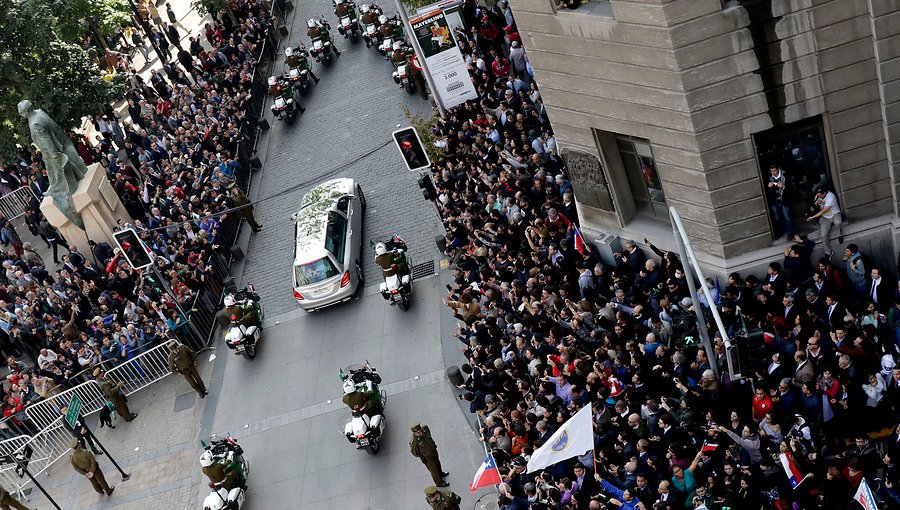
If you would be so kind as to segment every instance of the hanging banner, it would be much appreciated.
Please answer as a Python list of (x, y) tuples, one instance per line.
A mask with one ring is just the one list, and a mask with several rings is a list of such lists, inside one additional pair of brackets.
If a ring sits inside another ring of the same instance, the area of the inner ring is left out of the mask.
[(434, 92), (439, 98), (445, 108), (450, 109), (466, 101), (477, 99), (477, 93), (468, 72), (465, 62), (452, 34), (445, 15), (442, 10), (438, 10), (410, 21), (414, 33), (424, 54), (425, 65), (431, 74), (436, 89)]

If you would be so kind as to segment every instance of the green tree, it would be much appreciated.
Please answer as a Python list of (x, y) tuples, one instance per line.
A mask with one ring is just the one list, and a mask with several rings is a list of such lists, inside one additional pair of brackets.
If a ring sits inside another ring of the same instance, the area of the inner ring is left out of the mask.
[(106, 42), (103, 36), (113, 35), (129, 22), (131, 13), (130, 7), (127, 0), (27, 0), (22, 4), (42, 12), (51, 23), (53, 30), (63, 40), (70, 42), (78, 42), (85, 32), (93, 33), (98, 43), (107, 48)]
[(77, 45), (62, 40), (47, 20), (45, 7), (33, 2), (23, 3), (16, 0), (0, 0), (0, 161), (9, 161), (14, 154), (16, 143), (26, 145), (30, 143), (30, 135), (27, 125), (17, 112), (17, 102), (27, 98), (38, 108), (44, 109), (64, 130), (78, 127), (83, 116), (101, 112), (122, 90), (121, 79), (113, 81), (104, 80), (88, 52)]

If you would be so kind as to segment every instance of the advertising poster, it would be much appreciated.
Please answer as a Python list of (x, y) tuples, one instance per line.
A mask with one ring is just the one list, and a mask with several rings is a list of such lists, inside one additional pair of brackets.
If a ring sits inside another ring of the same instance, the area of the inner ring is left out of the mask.
[(436, 89), (434, 92), (439, 98), (444, 107), (449, 109), (469, 100), (477, 99), (477, 94), (473, 83), (468, 73), (465, 62), (454, 38), (443, 11), (438, 10), (410, 21), (414, 34), (419, 43), (425, 58), (425, 64), (431, 74)]

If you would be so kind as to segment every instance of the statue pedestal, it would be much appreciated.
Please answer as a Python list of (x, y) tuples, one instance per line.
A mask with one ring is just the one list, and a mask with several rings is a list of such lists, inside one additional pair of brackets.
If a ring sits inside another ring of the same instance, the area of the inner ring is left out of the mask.
[(72, 197), (75, 210), (80, 214), (84, 223), (83, 230), (71, 222), (60, 210), (51, 197), (44, 197), (41, 206), (41, 210), (48, 220), (70, 244), (74, 244), (85, 257), (90, 257), (91, 252), (87, 240), (92, 240), (98, 243), (107, 241), (112, 247), (116, 246), (112, 233), (117, 227), (117, 220), (122, 219), (127, 222), (132, 222), (130, 215), (125, 209), (114, 189), (106, 177), (104, 169), (97, 164), (88, 166), (88, 172), (80, 182)]

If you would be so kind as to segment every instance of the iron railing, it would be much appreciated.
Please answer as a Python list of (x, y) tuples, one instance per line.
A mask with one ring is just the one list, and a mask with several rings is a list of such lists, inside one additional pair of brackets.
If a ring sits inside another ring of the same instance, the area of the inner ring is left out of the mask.
[(36, 197), (30, 187), (26, 186), (17, 189), (1, 197), (0, 198), (0, 211), (9, 221), (17, 218), (25, 213), (31, 200), (36, 198), (40, 201), (41, 197)]

